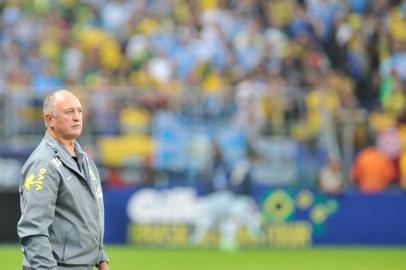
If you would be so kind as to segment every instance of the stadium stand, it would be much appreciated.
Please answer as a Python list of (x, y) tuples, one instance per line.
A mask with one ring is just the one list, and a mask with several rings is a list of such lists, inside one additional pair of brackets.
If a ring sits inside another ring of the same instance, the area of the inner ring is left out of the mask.
[(352, 188), (350, 171), (356, 155), (367, 146), (375, 144), (397, 167), (394, 188), (399, 188), (400, 179), (404, 179), (405, 132), (406, 38), (406, 1), (361, 1), (278, 0), (272, 1), (155, 0), (133, 1), (122, 0), (102, 1), (87, 0), (33, 1), (18, 1), (0, 2), (0, 62), (5, 64), (0, 65), (0, 134), (1, 140), (0, 157), (11, 177), (1, 177), (0, 184), (1, 189), (15, 189), (17, 184), (12, 176), (27, 153), (44, 131), (41, 116), (41, 99), (51, 90), (64, 87), (75, 91), (90, 108), (86, 115), (87, 126), (83, 140), (104, 169), (105, 185), (154, 185), (158, 183), (181, 184), (204, 183), (209, 181), (204, 173), (211, 165), (213, 154), (211, 145), (218, 144), (228, 166), (232, 167), (247, 158), (249, 149), (254, 149), (261, 156), (253, 168), (253, 182), (263, 185), (318, 187), (320, 168), (331, 162), (341, 167), (345, 189)]

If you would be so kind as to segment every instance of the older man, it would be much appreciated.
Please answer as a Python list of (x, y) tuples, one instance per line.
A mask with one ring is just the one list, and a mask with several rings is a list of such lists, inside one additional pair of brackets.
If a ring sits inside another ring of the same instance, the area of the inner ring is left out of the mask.
[(82, 149), (76, 140), (82, 133), (82, 109), (81, 104), (77, 97), (67, 90), (59, 90), (45, 97), (43, 110), (45, 124), (48, 130), (41, 142), (23, 166), (19, 190), (21, 206), (21, 216), (17, 228), (24, 254), (23, 269), (48, 270), (73, 269), (77, 270), (92, 269), (96, 266), (100, 270), (108, 270), (108, 259), (103, 248), (104, 220), (104, 214), (103, 197), (99, 175), (94, 163)]

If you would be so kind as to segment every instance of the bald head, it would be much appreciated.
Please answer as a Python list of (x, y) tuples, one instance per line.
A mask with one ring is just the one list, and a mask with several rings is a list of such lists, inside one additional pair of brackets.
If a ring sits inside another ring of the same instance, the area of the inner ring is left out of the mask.
[(77, 98), (76, 97), (76, 96), (68, 90), (62, 89), (63, 90), (59, 90), (52, 92), (45, 97), (43, 104), (43, 111), (44, 115), (46, 113), (54, 114), (55, 112), (55, 102), (58, 100), (62, 100), (66, 97), (69, 96)]

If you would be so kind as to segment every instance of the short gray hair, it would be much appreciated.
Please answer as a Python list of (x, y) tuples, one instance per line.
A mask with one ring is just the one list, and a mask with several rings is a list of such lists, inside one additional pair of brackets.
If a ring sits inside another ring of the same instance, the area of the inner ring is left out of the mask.
[(53, 92), (49, 94), (45, 97), (43, 104), (43, 113), (49, 113), (53, 114), (55, 112), (55, 108), (54, 104), (55, 96), (56, 92)]
[(44, 123), (45, 127), (49, 128), (48, 127), (45, 117), (45, 114), (49, 113), (50, 114), (54, 114), (55, 112), (55, 95), (57, 92), (57, 91), (49, 93), (44, 99), (43, 106)]

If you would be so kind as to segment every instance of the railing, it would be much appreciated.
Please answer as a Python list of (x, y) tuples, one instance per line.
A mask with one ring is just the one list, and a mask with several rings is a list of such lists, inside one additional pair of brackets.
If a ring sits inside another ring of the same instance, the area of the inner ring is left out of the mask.
[[(353, 111), (341, 110), (339, 114), (333, 116), (330, 112), (321, 109), (320, 113), (322, 121), (318, 130), (315, 134), (299, 134), (307, 129), (308, 115), (306, 100), (307, 89), (279, 89), (271, 90), (258, 96), (250, 95), (239, 97), (235, 89), (228, 89), (215, 93), (208, 93), (196, 88), (185, 89), (181, 93), (171, 94), (151, 90), (128, 88), (115, 88), (108, 90), (80, 89), (70, 89), (78, 95), (84, 108), (84, 116), (85, 128), (80, 140), (85, 146), (96, 148), (100, 146), (100, 139), (107, 137), (112, 138), (127, 135), (144, 135), (156, 139), (154, 122), (157, 116), (163, 113), (171, 115), (181, 119), (182, 125), (191, 132), (207, 127), (206, 131), (212, 143), (217, 135), (210, 134), (212, 129), (221, 130), (224, 125), (236, 125), (246, 131), (249, 144), (255, 142), (259, 138), (283, 138), (293, 141), (319, 141), (330, 159), (340, 159), (344, 167), (344, 178), (348, 181), (348, 173), (354, 157), (354, 148), (353, 139), (354, 127), (359, 123), (365, 123), (366, 116), (364, 111), (360, 110)], [(0, 154), (4, 158), (9, 148), (18, 149), (24, 155), (37, 144), (45, 131), (42, 116), (42, 101), (43, 97), (35, 96), (32, 90), (28, 89), (6, 89), (0, 92), (0, 135), (2, 148)], [(110, 166), (101, 157), (98, 161), (102, 166)], [(133, 115), (125, 116), (129, 109)], [(141, 167), (145, 168), (145, 163), (141, 162)], [(124, 170), (126, 164), (120, 164)]]

